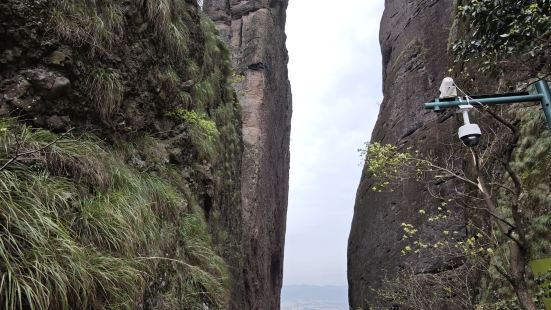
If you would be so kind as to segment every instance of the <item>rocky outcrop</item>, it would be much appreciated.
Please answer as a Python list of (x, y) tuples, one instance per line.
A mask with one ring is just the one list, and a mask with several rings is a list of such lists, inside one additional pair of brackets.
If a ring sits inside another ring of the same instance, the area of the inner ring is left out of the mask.
[[(112, 156), (123, 154), (120, 165), (175, 186), (179, 195), (184, 195), (186, 212), (197, 212), (199, 219), (178, 213), (163, 218), (164, 229), (146, 234), (163, 236), (159, 242), (142, 247), (150, 249), (160, 247), (159, 253), (130, 253), (128, 257), (147, 255), (165, 260), (153, 268), (146, 281), (133, 286), (144, 298), (127, 298), (126, 303), (158, 309), (224, 308), (239, 309), (278, 309), (281, 285), (288, 184), (291, 101), (284, 30), (287, 1), (205, 1), (204, 8), (216, 25), (200, 11), (197, 1), (87, 1), (7, 0), (0, 3), (0, 121), (17, 117), (22, 121), (17, 126), (31, 126), (59, 134), (68, 132), (93, 136), (105, 148), (116, 148), (125, 144), (124, 152), (112, 151)], [(107, 195), (102, 184), (85, 187), (94, 195)], [(7, 154), (19, 151), (6, 140), (0, 140)], [(185, 222), (191, 218), (200, 230), (185, 230)], [(171, 263), (185, 261), (194, 273)], [(202, 245), (184, 249), (194, 241), (192, 237), (201, 239)], [(151, 141), (151, 150), (135, 142)], [(220, 41), (215, 25), (230, 50)], [(87, 308), (77, 300), (74, 308)], [(193, 251), (206, 250), (194, 257)], [(8, 129), (1, 127), (3, 136)]]
[[(436, 97), (440, 83), (447, 72), (449, 61), (447, 48), (451, 25), (454, 0), (419, 0), (409, 1), (387, 0), (380, 31), (380, 39), (383, 61), (383, 84), (384, 98), (372, 137), (372, 142), (391, 143), (403, 149), (410, 147), (424, 152), (445, 155), (449, 150), (448, 142), (456, 137), (457, 119), (450, 114), (438, 115), (423, 109), (422, 103)], [(390, 278), (400, 270), (411, 267), (416, 275), (439, 272), (460, 267), (461, 262), (420, 255), (401, 255), (405, 243), (402, 239), (403, 233), (401, 223), (413, 223), (429, 239), (437, 232), (452, 226), (461, 232), (463, 213), (456, 210), (446, 223), (432, 226), (422, 220), (418, 210), (422, 208), (432, 208), (439, 204), (421, 183), (407, 180), (393, 192), (376, 192), (371, 189), (373, 184), (365, 168), (357, 192), (354, 216), (348, 246), (348, 273), (350, 306), (354, 309), (366, 309), (382, 307), (375, 291), (381, 288), (385, 278)], [(444, 301), (435, 308), (441, 309), (454, 308)], [(443, 190), (453, 185), (442, 184)], [(393, 304), (384, 304), (387, 308)]]
[[(40, 255), (36, 261), (47, 260), (46, 266), (61, 266), (59, 276), (53, 277), (37, 269), (38, 263), (23, 267), (19, 258), (8, 268), (5, 259), (0, 265), (1, 270), (13, 269), (35, 289), (17, 293), (8, 284), (0, 289), (1, 300), (18, 295), (7, 308), (101, 309), (106, 308), (164, 309), (227, 309), (231, 300), (235, 309), (247, 309), (249, 297), (243, 288), (230, 297), (230, 286), (243, 287), (245, 271), (256, 269), (243, 267), (244, 248), (249, 249), (251, 262), (272, 254), (269, 244), (278, 244), (277, 240), (266, 240), (263, 223), (259, 223), (258, 251), (248, 244), (256, 226), (244, 227), (251, 215), (242, 209), (240, 176), (243, 150), (240, 111), (232, 81), (230, 55), (212, 23), (200, 10), (196, 1), (89, 1), (8, 0), (0, 2), (0, 158), (3, 166), (9, 157), (18, 162), (23, 142), (35, 148), (59, 134), (67, 139), (55, 153), (46, 148), (28, 154), (37, 154), (38, 159), (24, 157), (19, 166), (1, 167), (0, 172), (16, 173), (22, 167), (26, 168), (24, 176), (38, 174), (54, 185), (61, 180), (75, 188), (76, 195), (63, 188), (67, 202), (60, 213), (47, 211), (47, 219), (64, 229), (61, 235), (74, 245), (73, 252), (94, 262), (110, 259), (108, 275), (116, 280), (102, 279), (96, 265), (74, 263), (76, 267), (89, 268), (89, 287), (78, 286), (86, 279), (66, 267), (65, 259), (75, 261), (70, 255)], [(287, 153), (278, 158), (279, 146), (289, 146), (284, 134), (281, 141), (262, 131), (264, 142), (259, 149), (274, 150), (258, 160), (263, 180), (278, 172), (266, 167), (266, 162), (279, 163), (281, 180), (286, 180)], [(278, 195), (264, 187), (257, 189), (281, 205), (281, 214), (261, 213), (254, 220), (274, 220), (285, 216), (286, 182)], [(285, 132), (285, 124), (275, 127), (287, 114), (283, 112), (280, 118), (258, 118), (269, 128)], [(40, 134), (35, 140), (23, 141), (23, 128), (35, 128)], [(59, 240), (54, 233), (32, 234), (48, 245)], [(39, 253), (22, 235), (19, 247), (30, 253)], [(2, 245), (8, 237), (6, 233), (21, 234), (20, 229), (2, 227)], [(265, 83), (273, 89), (283, 89), (271, 75)], [(273, 275), (280, 269), (280, 252), (276, 252)], [(89, 219), (83, 218), (91, 204), (97, 207)], [(5, 204), (6, 196), (0, 197), (4, 211), (18, 207)], [(54, 192), (39, 187), (40, 198)], [(29, 210), (41, 211), (41, 205), (30, 203)], [(97, 233), (99, 241), (87, 237), (92, 231)], [(132, 279), (121, 277), (117, 272), (135, 275)], [(283, 222), (275, 221), (278, 231), (283, 231)], [(258, 279), (265, 273), (260, 271), (249, 278)], [(286, 59), (276, 59), (284, 69)], [(35, 162), (41, 158), (45, 161), (40, 165)], [(33, 226), (22, 220), (20, 225)], [(89, 174), (102, 177), (85, 178)], [(259, 195), (258, 201), (269, 199)], [(122, 225), (134, 221), (137, 225)], [(56, 198), (51, 205), (62, 201)]]
[(288, 58), (285, 43), (285, 24), (287, 0), (204, 0), (204, 10), (215, 22), (222, 38), (228, 43), (236, 73), (236, 85), (242, 108), (244, 151), (241, 176), (245, 253), (241, 283), (235, 283), (232, 298), (232, 309), (279, 309), (279, 302), (282, 279), (283, 255), (288, 187), (290, 125), (291, 111), (291, 94), (287, 71)]

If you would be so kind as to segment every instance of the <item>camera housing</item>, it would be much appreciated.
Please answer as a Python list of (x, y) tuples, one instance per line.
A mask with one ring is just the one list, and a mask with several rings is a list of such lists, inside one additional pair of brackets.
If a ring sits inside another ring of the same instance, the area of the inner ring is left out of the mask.
[(457, 96), (457, 88), (454, 81), (451, 77), (448, 77), (444, 78), (441, 85), (439, 89), (440, 93), (439, 99), (449, 98), (456, 98)]
[(459, 128), (458, 135), (459, 137), (465, 145), (469, 147), (473, 147), (479, 144), (481, 136), (481, 132), (480, 127), (476, 124), (467, 123)]

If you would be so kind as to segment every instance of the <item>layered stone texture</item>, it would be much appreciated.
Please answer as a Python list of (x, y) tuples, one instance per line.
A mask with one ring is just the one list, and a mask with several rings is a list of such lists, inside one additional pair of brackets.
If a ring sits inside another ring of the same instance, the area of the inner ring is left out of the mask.
[(228, 43), (236, 72), (236, 85), (242, 107), (244, 150), (242, 165), (242, 195), (245, 254), (243, 268), (240, 275), (241, 279), (233, 286), (232, 309), (279, 309), (280, 292), (282, 284), (283, 255), (288, 187), (289, 155), (291, 104), (291, 93), (287, 70), (288, 57), (286, 48), (285, 21), (288, 0), (205, 0), (203, 9), (215, 22), (223, 39)]
[[(447, 72), (449, 61), (447, 48), (452, 20), (453, 0), (413, 0), (407, 1), (385, 0), (385, 10), (381, 24), (380, 37), (383, 61), (383, 83), (384, 98), (372, 137), (372, 142), (391, 143), (404, 149), (411, 147), (426, 153), (440, 154), (444, 158), (450, 148), (447, 144), (456, 141), (457, 119), (447, 112), (439, 115), (423, 109), (422, 103), (437, 97), (440, 84)], [(428, 240), (450, 226), (462, 232), (463, 214), (457, 209), (447, 222), (430, 226), (417, 210), (434, 208), (439, 203), (427, 190), (425, 184), (413, 180), (404, 182), (392, 192), (374, 192), (372, 179), (365, 168), (357, 193), (354, 215), (348, 246), (348, 268), (350, 309), (388, 308), (393, 304), (380, 305), (374, 292), (381, 287), (385, 277), (390, 278), (398, 271), (411, 267), (416, 274), (435, 273), (460, 267), (461, 262), (420, 255), (405, 256), (400, 253), (406, 244), (402, 239), (403, 233), (400, 223), (413, 223)], [(442, 302), (437, 309), (452, 309), (451, 303)], [(441, 188), (450, 190), (455, 184), (442, 184)]]

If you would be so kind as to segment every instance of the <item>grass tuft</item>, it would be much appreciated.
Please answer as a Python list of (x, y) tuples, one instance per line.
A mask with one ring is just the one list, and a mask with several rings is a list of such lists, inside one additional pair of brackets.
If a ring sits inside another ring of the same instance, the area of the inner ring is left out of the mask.
[[(187, 254), (187, 260), (192, 264), (186, 267), (190, 270), (184, 280), (184, 302), (190, 304), (197, 303), (198, 298), (206, 298), (212, 306), (218, 306), (227, 304), (227, 296), (224, 291), (229, 285), (229, 273), (223, 260), (216, 254), (212, 248), (212, 243), (204, 217), (203, 210), (196, 208), (183, 218), (180, 229), (180, 237), (185, 240), (184, 248)], [(200, 292), (198, 296), (196, 292)]]
[(173, 99), (175, 98), (179, 106), (190, 107), (192, 104), (192, 98), (191, 94), (183, 90), (183, 82), (178, 72), (170, 65), (158, 71), (158, 77), (159, 83), (163, 91), (161, 96), (168, 97), (167, 99)]
[(152, 24), (156, 35), (160, 38), (168, 52), (175, 57), (184, 58), (189, 52), (188, 46), (190, 39), (190, 35), (185, 22), (189, 18), (185, 2), (184, 1), (162, 0), (146, 0), (147, 13), (147, 17)]
[[(70, 213), (78, 194), (73, 185), (64, 179), (52, 177), (47, 174), (37, 174), (24, 169), (0, 172), (0, 199), (3, 209), (0, 219), (0, 230), (2, 234), (0, 249), (2, 260), (0, 266), (4, 271), (0, 287), (0, 294), (4, 309), (17, 309), (21, 308), (40, 309), (56, 308), (61, 309), (78, 308), (86, 308), (93, 305), (114, 308), (121, 306), (129, 309), (143, 284), (143, 277), (136, 264), (128, 263), (125, 259), (112, 256), (77, 242), (66, 220), (72, 217)], [(100, 300), (97, 291), (101, 291), (106, 300)]]
[(107, 123), (111, 123), (112, 117), (118, 110), (123, 99), (123, 95), (124, 89), (119, 74), (109, 69), (97, 69), (90, 74), (87, 83), (89, 92), (91, 99), (94, 103), (102, 121)]
[[(13, 120), (2, 119), (0, 123), (0, 168), (19, 152), (27, 153), (0, 170), (0, 268), (3, 272), (0, 281), (0, 304), (5, 309), (133, 309), (148, 288), (147, 281), (157, 276), (159, 264), (153, 261), (175, 261), (179, 267), (171, 274), (172, 296), (181, 296), (177, 303), (182, 307), (198, 308), (205, 304), (215, 309), (223, 309), (227, 302), (228, 290), (225, 262), (214, 253), (203, 213), (187, 205), (191, 192), (181, 190), (185, 185), (176, 186), (158, 175), (139, 171), (126, 163), (124, 154), (135, 154), (137, 144), (124, 145), (124, 150), (113, 150), (97, 140), (86, 137), (77, 138), (69, 135), (60, 137), (43, 130), (32, 129)], [(80, 171), (75, 169), (81, 163), (91, 163)], [(175, 256), (163, 257), (169, 251), (175, 252)], [(56, 164), (47, 163), (49, 158), (56, 158)], [(147, 252), (156, 256), (149, 258)], [(45, 149), (53, 141), (57, 142)]]
[(77, 44), (87, 44), (92, 47), (92, 51), (98, 50), (105, 51), (112, 47), (116, 40), (117, 36), (121, 35), (123, 31), (124, 17), (121, 6), (116, 2), (104, 0), (93, 1), (81, 0), (56, 0), (53, 5), (51, 19), (57, 34), (62, 38)]

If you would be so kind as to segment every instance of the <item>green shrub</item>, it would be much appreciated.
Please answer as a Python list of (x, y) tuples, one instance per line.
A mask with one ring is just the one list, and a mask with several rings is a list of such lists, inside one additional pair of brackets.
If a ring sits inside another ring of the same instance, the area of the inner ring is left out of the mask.
[(507, 0), (503, 1), (485, 0), (471, 0), (469, 1), (460, 1), (458, 8), (458, 18), (463, 22), (464, 32), (461, 39), (454, 43), (452, 49), (457, 61), (464, 62), (475, 61), (479, 70), (485, 71), (496, 67), (499, 62), (521, 56), (528, 56), (532, 57), (544, 55), (549, 47), (551, 20), (551, 2), (547, 0)]
[(531, 227), (529, 236), (532, 249), (532, 254), (534, 258), (548, 257), (551, 253), (551, 243), (549, 237), (551, 233), (551, 189), (549, 185), (551, 182), (551, 177), (548, 172), (551, 168), (551, 136), (548, 131), (546, 119), (539, 106), (532, 107), (524, 107), (517, 109), (517, 117), (520, 121), (520, 130), (521, 138), (515, 152), (511, 166), (518, 172), (523, 183), (526, 191), (522, 201), (523, 205), (523, 210), (531, 220)]
[(188, 131), (191, 142), (201, 159), (208, 160), (212, 162), (215, 161), (218, 155), (218, 146), (220, 135), (215, 122), (208, 118), (206, 114), (194, 111), (188, 111), (180, 108), (169, 114), (169, 115), (186, 123), (189, 127), (189, 131)]

